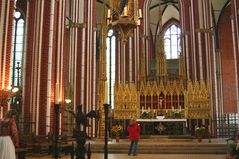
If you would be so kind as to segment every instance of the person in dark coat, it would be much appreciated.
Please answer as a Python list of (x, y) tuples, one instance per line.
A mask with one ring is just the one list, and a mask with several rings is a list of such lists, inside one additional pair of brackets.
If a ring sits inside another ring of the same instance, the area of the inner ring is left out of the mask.
[(135, 119), (131, 119), (129, 124), (127, 128), (127, 130), (129, 134), (129, 139), (131, 142), (129, 148), (128, 155), (134, 154), (132, 155), (135, 156), (137, 155), (137, 150), (138, 142), (140, 138), (140, 127), (138, 123), (137, 123)]

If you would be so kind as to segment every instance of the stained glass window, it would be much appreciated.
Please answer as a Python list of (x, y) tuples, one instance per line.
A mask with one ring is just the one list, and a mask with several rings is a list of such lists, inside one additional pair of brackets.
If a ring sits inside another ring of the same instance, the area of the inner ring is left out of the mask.
[(109, 96), (108, 97), (108, 103), (111, 104), (112, 109), (114, 106), (114, 88), (115, 80), (116, 60), (116, 38), (114, 34), (113, 30), (109, 30), (108, 33), (106, 41), (107, 50), (106, 51), (106, 56), (107, 74), (108, 92)]
[(24, 27), (25, 23), (20, 12), (18, 11), (16, 11), (14, 15), (14, 23), (12, 41), (12, 49), (11, 68), (11, 85), (14, 86), (21, 86), (22, 82), (22, 70), (21, 72), (23, 60), (24, 41)]
[(181, 30), (177, 25), (173, 24), (174, 25), (170, 25), (165, 32), (164, 37), (164, 41), (166, 56), (167, 59), (177, 59), (179, 54), (181, 50), (180, 43), (180, 38)]

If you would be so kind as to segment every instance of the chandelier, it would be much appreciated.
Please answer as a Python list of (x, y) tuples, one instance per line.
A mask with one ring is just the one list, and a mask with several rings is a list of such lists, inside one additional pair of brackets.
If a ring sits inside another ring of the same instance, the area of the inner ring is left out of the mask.
[(134, 28), (135, 28), (140, 25), (140, 19), (142, 19), (142, 10), (140, 9), (138, 9), (138, 0), (110, 0), (110, 9), (108, 9), (107, 14), (107, 25), (111, 28), (117, 33), (123, 41), (124, 42), (126, 42), (128, 38), (133, 32)]

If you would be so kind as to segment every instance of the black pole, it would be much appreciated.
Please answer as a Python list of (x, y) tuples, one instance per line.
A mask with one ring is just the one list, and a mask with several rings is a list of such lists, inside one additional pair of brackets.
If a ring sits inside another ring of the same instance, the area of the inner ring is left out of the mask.
[(87, 159), (91, 159), (91, 155), (92, 155), (90, 143), (88, 143), (88, 148), (87, 155)]
[(105, 139), (104, 154), (104, 159), (108, 159), (108, 122), (109, 118), (108, 120), (108, 114), (110, 106), (110, 104), (104, 104), (105, 116)]
[(71, 159), (74, 159), (75, 154), (74, 151), (74, 142), (72, 142), (71, 153)]
[(58, 159), (59, 154), (58, 153), (58, 145), (59, 131), (59, 114), (60, 104), (56, 104), (54, 105), (55, 119), (55, 138), (54, 153), (54, 159)]
[(110, 62), (109, 67), (109, 104), (113, 104), (111, 103), (112, 101), (111, 96), (112, 98), (111, 94), (111, 90), (112, 80), (112, 73), (111, 75), (112, 69), (112, 54), (111, 56), (112, 52), (111, 50), (112, 48), (111, 44), (112, 46), (112, 35), (110, 38), (110, 49), (109, 53), (110, 51), (109, 58), (109, 64)]
[(20, 66), (20, 62), (17, 62), (17, 68), (16, 66), (17, 72), (17, 87), (21, 86), (20, 85), (20, 71), (21, 67)]
[(16, 57), (16, 45), (17, 31), (18, 21), (19, 20), (15, 19), (16, 20), (15, 27), (15, 32), (14, 41), (13, 56), (13, 69), (12, 80), (13, 86), (15, 83), (15, 67), (16, 63), (15, 65)]

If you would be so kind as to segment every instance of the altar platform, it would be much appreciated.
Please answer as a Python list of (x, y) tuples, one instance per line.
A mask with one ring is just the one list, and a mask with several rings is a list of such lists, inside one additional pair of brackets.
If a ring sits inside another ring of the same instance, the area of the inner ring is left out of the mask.
[[(152, 159), (211, 159), (226, 159), (226, 144), (225, 139), (212, 139), (210, 144), (208, 139), (203, 139), (202, 143), (198, 143), (196, 139), (187, 139), (189, 138), (183, 139), (184, 138), (178, 139), (170, 138), (166, 136), (160, 137), (153, 136), (149, 138), (144, 138), (139, 141), (138, 154), (137, 156), (128, 156), (127, 154), (129, 143), (129, 139), (120, 139), (120, 142), (116, 143), (115, 139), (110, 139), (108, 147), (109, 149), (109, 159), (131, 159), (129, 158), (143, 159), (147, 158)], [(91, 143), (92, 156), (91, 159), (104, 159), (104, 139), (93, 139), (86, 142)], [(33, 159), (40, 158), (45, 159), (52, 158), (51, 156), (47, 156), (35, 157), (31, 155), (26, 158)], [(61, 159), (70, 159), (70, 156), (66, 156), (62, 155)]]
[[(226, 154), (226, 139), (210, 139), (212, 141), (210, 142), (209, 143), (209, 139), (203, 139), (202, 143), (198, 143), (197, 139), (189, 138), (174, 138), (171, 136), (153, 136), (152, 137), (144, 138), (140, 139), (138, 147), (138, 153), (141, 154)], [(129, 144), (129, 140), (127, 139), (120, 139), (119, 143), (116, 142), (114, 138), (109, 141), (109, 153), (127, 153)], [(104, 144), (103, 140), (99, 142), (99, 139), (98, 139), (94, 141), (90, 141), (92, 150), (92, 152), (97, 153), (103, 153)]]

